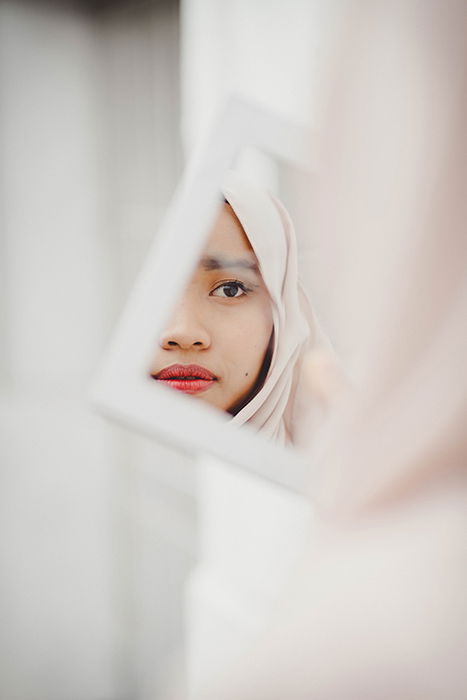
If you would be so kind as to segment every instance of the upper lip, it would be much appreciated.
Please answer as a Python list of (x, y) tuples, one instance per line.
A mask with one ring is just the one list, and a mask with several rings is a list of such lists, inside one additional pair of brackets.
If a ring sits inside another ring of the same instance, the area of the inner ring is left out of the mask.
[(153, 375), (155, 379), (166, 380), (173, 379), (194, 378), (209, 381), (217, 380), (217, 377), (212, 372), (201, 366), (194, 364), (189, 364), (185, 365), (179, 364), (174, 364), (164, 368), (159, 372)]

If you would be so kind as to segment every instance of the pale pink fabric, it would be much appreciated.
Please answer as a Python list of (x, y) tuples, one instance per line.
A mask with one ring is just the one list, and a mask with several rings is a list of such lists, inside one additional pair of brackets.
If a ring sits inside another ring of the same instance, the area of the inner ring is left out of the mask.
[(310, 458), (310, 471), (315, 474), (311, 496), (321, 516), (321, 527), (266, 632), (232, 673), (200, 697), (233, 700), (464, 700), (466, 691), (467, 606), (464, 599), (467, 588), (467, 369), (467, 4), (462, 0), (426, 3), (415, 0), (353, 2), (353, 17), (337, 67), (337, 77), (322, 142), (315, 224), (326, 242), (322, 252), (338, 263), (338, 282), (334, 292), (335, 310), (353, 353), (350, 362), (356, 390), (338, 410), (323, 442), (320, 463)]

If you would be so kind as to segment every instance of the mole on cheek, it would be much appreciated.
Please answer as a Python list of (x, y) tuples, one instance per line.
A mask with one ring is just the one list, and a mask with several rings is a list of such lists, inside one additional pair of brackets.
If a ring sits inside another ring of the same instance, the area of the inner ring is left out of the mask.
[(248, 376), (248, 372), (247, 373), (246, 371), (245, 376)]

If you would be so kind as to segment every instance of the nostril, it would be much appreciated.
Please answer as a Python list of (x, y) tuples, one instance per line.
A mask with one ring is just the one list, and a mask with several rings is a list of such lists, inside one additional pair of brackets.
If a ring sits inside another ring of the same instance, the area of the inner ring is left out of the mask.
[(207, 344), (204, 341), (200, 340), (195, 341), (190, 338), (181, 337), (175, 340), (173, 334), (171, 339), (166, 339), (162, 338), (160, 345), (166, 349), (178, 349), (187, 350), (191, 348), (194, 349), (201, 349), (205, 348)]

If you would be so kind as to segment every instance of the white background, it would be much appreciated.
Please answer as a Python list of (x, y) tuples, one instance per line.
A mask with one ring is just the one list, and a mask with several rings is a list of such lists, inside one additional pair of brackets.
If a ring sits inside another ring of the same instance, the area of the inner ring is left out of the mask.
[(0, 452), (0, 696), (6, 700), (136, 698), (159, 697), (183, 644), (183, 585), (197, 555), (196, 479), (191, 459), (107, 423), (90, 411), (86, 396), (91, 375), (180, 174), (186, 154), (208, 126), (214, 110), (224, 95), (234, 89), (289, 117), (313, 122), (319, 112), (317, 95), (337, 14), (335, 3), (323, 0), (235, 0), (198, 0), (147, 2), (44, 3), (7, 0), (0, 3), (1, 293), (1, 394), (2, 434)]

